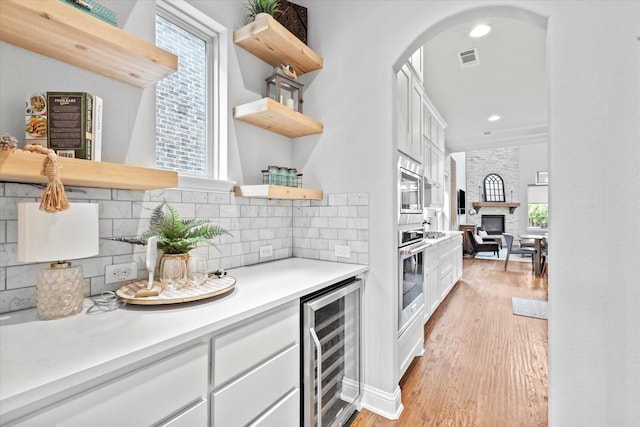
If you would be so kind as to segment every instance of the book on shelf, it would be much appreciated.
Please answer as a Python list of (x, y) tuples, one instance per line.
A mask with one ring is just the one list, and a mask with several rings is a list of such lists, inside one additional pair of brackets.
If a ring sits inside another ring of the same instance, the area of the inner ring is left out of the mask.
[(103, 103), (103, 99), (98, 96), (93, 96), (93, 109), (92, 126), (93, 124), (92, 135), (93, 140), (92, 149), (92, 153), (91, 158), (95, 161), (101, 161), (102, 132), (102, 121)]
[(26, 97), (25, 104), (25, 140), (26, 144), (36, 144), (47, 145), (48, 124), (47, 123), (47, 112), (46, 95), (39, 93), (35, 93)]
[(89, 160), (93, 160), (93, 96), (85, 92), (47, 92), (48, 123), (47, 144), (49, 149), (53, 149), (60, 157), (68, 157)]

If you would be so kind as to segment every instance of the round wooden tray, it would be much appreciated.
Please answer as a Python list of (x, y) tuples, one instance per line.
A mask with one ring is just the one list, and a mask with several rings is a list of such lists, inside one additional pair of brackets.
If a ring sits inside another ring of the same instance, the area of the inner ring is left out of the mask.
[[(231, 276), (210, 276), (205, 282), (198, 286), (194, 286), (190, 284), (176, 290), (163, 290), (158, 296), (136, 297), (137, 290), (146, 289), (148, 281), (143, 280), (134, 282), (123, 286), (116, 291), (116, 295), (123, 301), (130, 304), (150, 305), (173, 304), (201, 300), (222, 294), (230, 291), (235, 287), (236, 279)], [(162, 286), (156, 280), (155, 285)]]

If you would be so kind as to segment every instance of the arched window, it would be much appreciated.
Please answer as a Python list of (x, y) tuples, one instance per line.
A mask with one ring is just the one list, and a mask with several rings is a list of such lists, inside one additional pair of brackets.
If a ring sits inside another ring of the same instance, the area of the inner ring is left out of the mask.
[(486, 176), (484, 180), (485, 201), (490, 202), (506, 202), (505, 197), (504, 184), (502, 179), (498, 174), (493, 173)]

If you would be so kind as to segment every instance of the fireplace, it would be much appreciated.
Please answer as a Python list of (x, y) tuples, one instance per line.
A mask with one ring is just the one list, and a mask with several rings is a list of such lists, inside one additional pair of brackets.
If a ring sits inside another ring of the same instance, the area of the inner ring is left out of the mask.
[(505, 232), (505, 215), (481, 215), (481, 225), (484, 230), (490, 235), (500, 235)]

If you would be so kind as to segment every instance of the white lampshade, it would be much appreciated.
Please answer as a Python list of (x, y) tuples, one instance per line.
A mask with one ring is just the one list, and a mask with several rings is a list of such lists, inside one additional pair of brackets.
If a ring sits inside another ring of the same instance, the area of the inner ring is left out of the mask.
[(45, 262), (67, 260), (96, 256), (99, 252), (98, 204), (92, 203), (70, 203), (70, 208), (65, 211), (54, 213), (47, 213), (39, 210), (39, 203), (18, 203), (18, 260), (26, 262)]
[(59, 261), (51, 265), (51, 269), (40, 270), (36, 287), (36, 303), (39, 316), (42, 320), (56, 319), (74, 315), (82, 312), (84, 296), (84, 283), (81, 265), (73, 267), (69, 263), (62, 261), (93, 256), (99, 254), (98, 204), (84, 203), (71, 203), (68, 210), (55, 213), (47, 213), (40, 210), (38, 203), (18, 203), (18, 259), (27, 262), (42, 262)]

